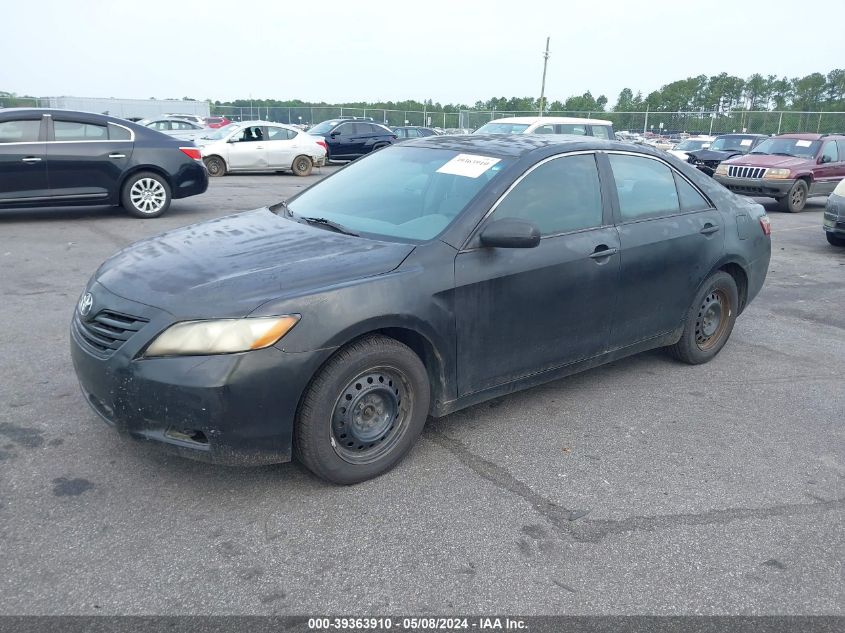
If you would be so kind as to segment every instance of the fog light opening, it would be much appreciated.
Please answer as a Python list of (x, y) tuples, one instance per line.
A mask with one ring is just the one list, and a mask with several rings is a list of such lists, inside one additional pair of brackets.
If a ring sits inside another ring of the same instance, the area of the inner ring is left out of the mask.
[(208, 444), (208, 439), (206, 435), (203, 431), (196, 429), (190, 429), (170, 427), (165, 434), (168, 438), (180, 441), (206, 445)]

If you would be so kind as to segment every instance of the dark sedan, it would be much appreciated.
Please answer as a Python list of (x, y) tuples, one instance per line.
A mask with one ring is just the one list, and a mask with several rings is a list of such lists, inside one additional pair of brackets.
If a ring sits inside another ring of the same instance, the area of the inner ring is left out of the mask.
[(397, 136), (393, 131), (382, 125), (364, 120), (334, 119), (319, 123), (308, 130), (308, 134), (318, 137), (324, 140), (327, 146), (327, 160), (352, 160), (391, 144), (396, 141)]
[(695, 150), (688, 153), (687, 161), (703, 172), (712, 177), (720, 163), (733, 157), (747, 154), (758, 145), (770, 137), (760, 134), (725, 134), (716, 137), (707, 148)]
[(208, 177), (198, 149), (189, 141), (175, 139), (156, 131), (128, 121), (98, 114), (49, 109), (2, 109), (0, 113), (0, 208), (84, 205), (121, 205), (133, 216), (144, 218), (156, 217), (167, 211), (172, 199), (202, 194), (208, 188)]
[(213, 220), (142, 241), (105, 261), (86, 286), (72, 320), (72, 357), (86, 400), (108, 424), (190, 457), (216, 462), (253, 464), (288, 461), (294, 453), (314, 473), (336, 483), (355, 483), (375, 476), (394, 466), (412, 447), (429, 415), (436, 416), (652, 348), (665, 347), (680, 361), (695, 364), (710, 361), (727, 342), (735, 321), (764, 284), (770, 256), (769, 219), (760, 205), (734, 195), (696, 170), (651, 149), (597, 139), (520, 135), (516, 136), (429, 137), (391, 147), (355, 162), (277, 206)]

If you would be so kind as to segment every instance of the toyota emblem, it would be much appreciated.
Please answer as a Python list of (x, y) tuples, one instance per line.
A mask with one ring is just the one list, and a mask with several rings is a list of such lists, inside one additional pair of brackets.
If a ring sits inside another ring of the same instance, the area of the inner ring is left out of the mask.
[(93, 297), (90, 292), (86, 292), (80, 299), (78, 305), (78, 310), (81, 316), (87, 316), (91, 311), (93, 304)]

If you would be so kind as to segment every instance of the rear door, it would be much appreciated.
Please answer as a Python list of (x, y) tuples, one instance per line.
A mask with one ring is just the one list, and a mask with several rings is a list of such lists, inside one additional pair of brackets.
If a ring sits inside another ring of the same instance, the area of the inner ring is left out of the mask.
[(38, 115), (0, 121), (0, 204), (8, 204), (14, 201), (20, 202), (26, 199), (34, 200), (49, 197), (47, 173), (46, 148), (46, 118)]
[(621, 270), (612, 337), (612, 348), (624, 347), (675, 330), (683, 321), (698, 288), (723, 255), (725, 228), (723, 217), (697, 188), (660, 159), (644, 155), (609, 153), (607, 157), (614, 177), (616, 198), (614, 208), (621, 245)]
[(299, 152), (296, 140), (297, 133), (281, 126), (267, 126), (267, 139), (266, 144), (268, 151), (268, 159), (270, 167), (281, 169), (289, 169)]
[(229, 146), (228, 159), (230, 168), (240, 170), (262, 170), (267, 168), (269, 164), (267, 145), (263, 126), (251, 126), (243, 127), (229, 139)]
[(593, 152), (556, 157), (540, 163), (519, 180), (498, 203), (485, 223), (506, 217), (530, 221), (540, 229), (542, 238), (537, 248), (489, 248), (472, 241), (455, 257), (457, 339), (459, 392), (461, 396), (601, 354), (607, 348), (613, 310), (619, 282), (619, 243), (606, 193), (602, 189)]
[(129, 128), (99, 120), (57, 114), (52, 117), (52, 127), (48, 133), (47, 154), (49, 187), (51, 197), (70, 200), (81, 199), (111, 203), (117, 202), (117, 187), (130, 159), (134, 145), (134, 136)]

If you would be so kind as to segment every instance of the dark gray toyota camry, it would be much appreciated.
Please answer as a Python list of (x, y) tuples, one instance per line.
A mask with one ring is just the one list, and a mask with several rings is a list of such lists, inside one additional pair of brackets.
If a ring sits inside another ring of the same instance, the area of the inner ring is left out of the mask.
[(438, 417), (479, 402), (653, 348), (664, 347), (681, 362), (696, 364), (711, 360), (727, 342), (735, 321), (764, 284), (770, 256), (770, 223), (762, 207), (735, 195), (687, 164), (648, 148), (585, 137), (525, 136), (430, 137), (389, 147), (351, 164), (284, 203), (183, 228), (134, 244), (106, 261), (93, 276), (80, 299), (71, 326), (72, 357), (86, 400), (108, 425), (193, 458), (236, 465), (284, 462), (295, 456), (320, 478), (347, 484), (369, 479), (393, 467), (412, 447), (429, 415)]

